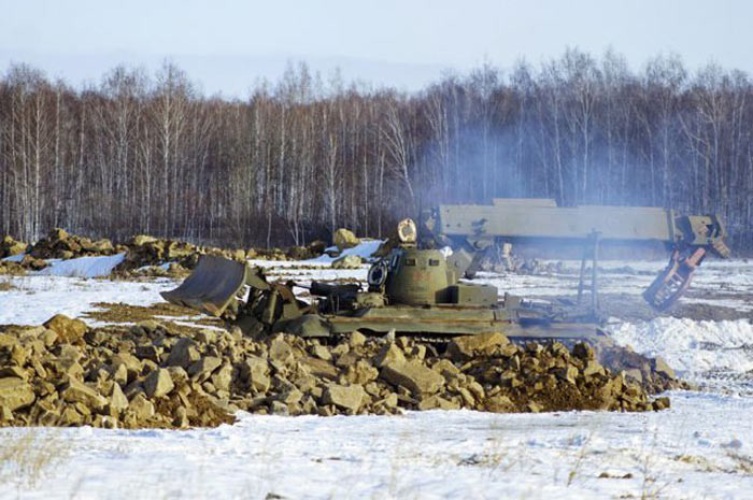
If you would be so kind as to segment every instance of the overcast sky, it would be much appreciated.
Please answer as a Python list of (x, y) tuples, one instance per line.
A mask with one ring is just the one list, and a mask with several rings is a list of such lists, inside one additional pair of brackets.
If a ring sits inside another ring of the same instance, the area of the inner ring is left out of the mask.
[(207, 92), (243, 97), (258, 78), (277, 79), (288, 61), (304, 61), (326, 75), (339, 66), (346, 80), (361, 80), (413, 90), (439, 78), (445, 69), (463, 73), (486, 60), (502, 68), (509, 68), (521, 57), (533, 64), (561, 55), (567, 47), (575, 47), (599, 57), (608, 47), (625, 56), (635, 71), (656, 54), (679, 54), (689, 68), (696, 69), (713, 60), (728, 69), (737, 68), (753, 74), (752, 36), (753, 2), (741, 0), (542, 0), (538, 1), (446, 0), (334, 0), (328, 1), (130, 0), (117, 2), (102, 0), (0, 0), (0, 72), (5, 72), (11, 62), (25, 62), (44, 70), (51, 77), (62, 77), (74, 84), (99, 81), (105, 72), (120, 63), (154, 69), (167, 57), (175, 62)]

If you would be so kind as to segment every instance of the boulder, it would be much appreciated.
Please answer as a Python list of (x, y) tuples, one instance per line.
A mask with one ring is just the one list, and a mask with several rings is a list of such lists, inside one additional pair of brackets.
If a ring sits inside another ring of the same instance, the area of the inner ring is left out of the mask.
[(332, 380), (336, 379), (341, 372), (331, 363), (322, 359), (305, 356), (299, 360), (298, 365), (304, 369), (309, 373), (317, 377)]
[(394, 362), (384, 365), (380, 373), (380, 378), (394, 385), (407, 388), (416, 397), (433, 394), (439, 391), (444, 384), (444, 377), (424, 365), (418, 361), (410, 361), (402, 363)]
[(174, 383), (169, 371), (166, 369), (157, 369), (149, 374), (144, 381), (144, 390), (149, 398), (159, 398), (168, 394), (174, 389)]
[(36, 397), (32, 386), (22, 379), (15, 377), (4, 377), (0, 379), (0, 407), (7, 408), (8, 411), (14, 411), (29, 406), (35, 401)]
[(657, 357), (653, 359), (651, 364), (653, 371), (670, 379), (675, 379), (676, 375), (674, 371), (662, 357)]
[(333, 236), (333, 244), (338, 247), (341, 251), (348, 248), (352, 248), (360, 243), (359, 237), (358, 239), (353, 232), (345, 228), (341, 228), (336, 230)]
[(397, 344), (393, 342), (389, 342), (382, 347), (374, 359), (374, 365), (381, 368), (388, 364), (399, 364), (407, 362), (403, 352)]
[(69, 403), (79, 403), (98, 412), (104, 409), (108, 404), (108, 400), (100, 394), (94, 389), (83, 383), (74, 379), (69, 379), (69, 381), (60, 393), (60, 397), (65, 401)]
[(516, 411), (516, 406), (508, 396), (498, 394), (492, 397), (487, 398), (484, 403), (484, 407), (485, 411), (496, 413), (510, 413)]
[(166, 363), (169, 366), (179, 366), (183, 368), (187, 368), (192, 364), (201, 358), (196, 342), (189, 338), (181, 338), (174, 345), (171, 350)]
[(460, 409), (460, 403), (446, 399), (437, 395), (433, 395), (420, 401), (418, 405), (418, 409), (423, 411), (430, 410), (455, 410)]
[(265, 393), (268, 391), (271, 384), (271, 380), (268, 374), (269, 370), (269, 365), (266, 359), (255, 356), (250, 356), (246, 358), (242, 367), (242, 371), (245, 375), (248, 385), (256, 391), (261, 393)]
[(70, 343), (77, 343), (82, 341), (87, 329), (87, 324), (78, 319), (72, 319), (62, 314), (59, 314), (54, 316), (44, 323), (45, 327), (53, 331), (57, 334), (60, 341)]
[(202, 382), (208, 379), (214, 371), (222, 365), (222, 359), (212, 356), (206, 356), (195, 362), (190, 365), (187, 371), (190, 376), (195, 380)]
[(129, 405), (128, 412), (133, 414), (141, 425), (145, 425), (145, 421), (155, 416), (155, 407), (153, 403), (147, 399), (144, 393), (139, 392), (130, 400)]
[(143, 246), (147, 244), (156, 242), (157, 240), (156, 238), (148, 235), (136, 235), (130, 240), (129, 245), (132, 246), (139, 246), (137, 247)]
[(332, 383), (327, 385), (324, 392), (323, 400), (325, 404), (331, 404), (343, 409), (352, 411), (354, 413), (358, 412), (367, 396), (365, 391), (361, 385), (354, 385), (346, 386)]
[(501, 333), (496, 332), (482, 334), (461, 336), (456, 338), (451, 341), (448, 347), (448, 353), (454, 360), (461, 361), (471, 358), (478, 355), (487, 355), (491, 354), (500, 346), (506, 345), (510, 343), (509, 339)]
[(129, 404), (128, 400), (124, 394), (119, 384), (114, 383), (109, 398), (109, 410), (112, 415), (117, 415), (124, 411), (128, 408)]

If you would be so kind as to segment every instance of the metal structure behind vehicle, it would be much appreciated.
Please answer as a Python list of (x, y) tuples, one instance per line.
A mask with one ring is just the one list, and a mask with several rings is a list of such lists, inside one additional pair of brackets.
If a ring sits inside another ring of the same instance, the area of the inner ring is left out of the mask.
[[(592, 270), (596, 270), (599, 244), (606, 242), (622, 242), (627, 243), (655, 241), (664, 243), (671, 251), (670, 262), (643, 294), (646, 301), (656, 310), (663, 311), (675, 303), (689, 285), (694, 271), (710, 251), (722, 258), (729, 258), (730, 252), (724, 241), (727, 231), (718, 215), (679, 215), (674, 211), (656, 207), (587, 206), (560, 207), (551, 199), (494, 199), (492, 205), (441, 205), (422, 215), (422, 229), (441, 245), (449, 245), (467, 254), (467, 274), (474, 275), (483, 252), (497, 244), (522, 240), (551, 243), (580, 242), (584, 247), (584, 261), (588, 251), (593, 262)], [(595, 274), (592, 279), (592, 297), (596, 297)]]

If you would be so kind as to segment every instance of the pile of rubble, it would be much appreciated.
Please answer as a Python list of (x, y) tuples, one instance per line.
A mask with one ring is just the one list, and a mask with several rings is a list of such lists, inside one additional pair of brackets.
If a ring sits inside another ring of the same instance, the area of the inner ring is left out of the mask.
[[(124, 252), (126, 256), (124, 260), (114, 271), (121, 276), (138, 275), (144, 267), (161, 265), (168, 262), (178, 267), (176, 271), (167, 273), (180, 275), (181, 271), (194, 269), (201, 254), (219, 255), (230, 259), (241, 260), (249, 259), (288, 260), (301, 260), (316, 257), (324, 251), (325, 245), (318, 240), (306, 247), (291, 247), (285, 250), (277, 248), (269, 249), (225, 249), (196, 245), (181, 241), (161, 239), (146, 235), (136, 235), (123, 244), (114, 244), (108, 239), (95, 240), (70, 234), (62, 229), (56, 228), (49, 232), (46, 237), (33, 245), (18, 241), (10, 236), (5, 236), (0, 243), (0, 259), (17, 255), (26, 254), (19, 262), (0, 262), (0, 274), (15, 274), (28, 270), (40, 270), (47, 266), (47, 259), (69, 259), (90, 256), (108, 256)], [(152, 274), (159, 271), (151, 270)]]
[(92, 240), (88, 238), (72, 235), (59, 227), (50, 231), (47, 236), (39, 241), (31, 247), (30, 255), (36, 259), (68, 259), (89, 256), (107, 256), (122, 252), (126, 249), (121, 246), (116, 247), (109, 239)]
[(330, 345), (281, 333), (253, 340), (238, 331), (198, 330), (189, 336), (177, 334), (151, 320), (131, 327), (88, 328), (84, 322), (58, 315), (39, 327), (6, 327), (0, 334), (0, 425), (96, 426), (121, 428), (211, 426), (233, 421), (232, 414), (240, 409), (254, 413), (290, 415), (391, 414), (406, 410), (454, 409), (464, 408), (492, 412), (524, 412), (586, 410), (639, 411), (664, 409), (670, 404), (667, 398), (650, 399), (649, 393), (678, 384), (662, 363), (635, 356), (629, 360), (642, 375), (640, 383), (624, 371), (616, 373), (602, 365), (592, 347), (580, 343), (569, 349), (560, 343), (515, 345), (501, 334), (460, 337), (446, 344), (422, 343), (406, 337), (369, 338), (357, 332)]
[(5, 258), (23, 254), (27, 252), (29, 246), (27, 243), (16, 240), (12, 237), (6, 234), (0, 242), (0, 260)]

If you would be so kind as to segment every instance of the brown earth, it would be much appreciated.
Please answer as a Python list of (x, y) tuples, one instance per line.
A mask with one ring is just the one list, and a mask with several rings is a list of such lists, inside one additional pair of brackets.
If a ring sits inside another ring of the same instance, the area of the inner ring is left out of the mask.
[[(279, 334), (252, 339), (237, 331), (178, 328), (162, 320), (154, 320), (154, 314), (176, 316), (185, 313), (174, 306), (162, 305), (158, 308), (128, 309), (108, 306), (108, 317), (120, 319), (120, 313), (150, 318), (131, 326), (87, 327), (84, 322), (59, 315), (39, 327), (8, 326), (0, 328), (0, 425), (94, 426), (123, 428), (212, 426), (233, 420), (232, 413), (240, 409), (254, 413), (296, 415), (389, 414), (407, 410), (450, 409), (464, 408), (495, 412), (527, 412), (582, 410), (641, 411), (667, 408), (669, 401), (665, 397), (650, 401), (649, 393), (679, 385), (660, 360), (652, 361), (612, 346), (598, 351), (582, 343), (570, 349), (559, 343), (515, 345), (501, 334), (461, 337), (443, 345), (425, 344), (403, 336), (395, 339), (367, 337), (357, 332), (330, 344)], [(619, 364), (621, 372), (606, 368), (598, 359)]]

